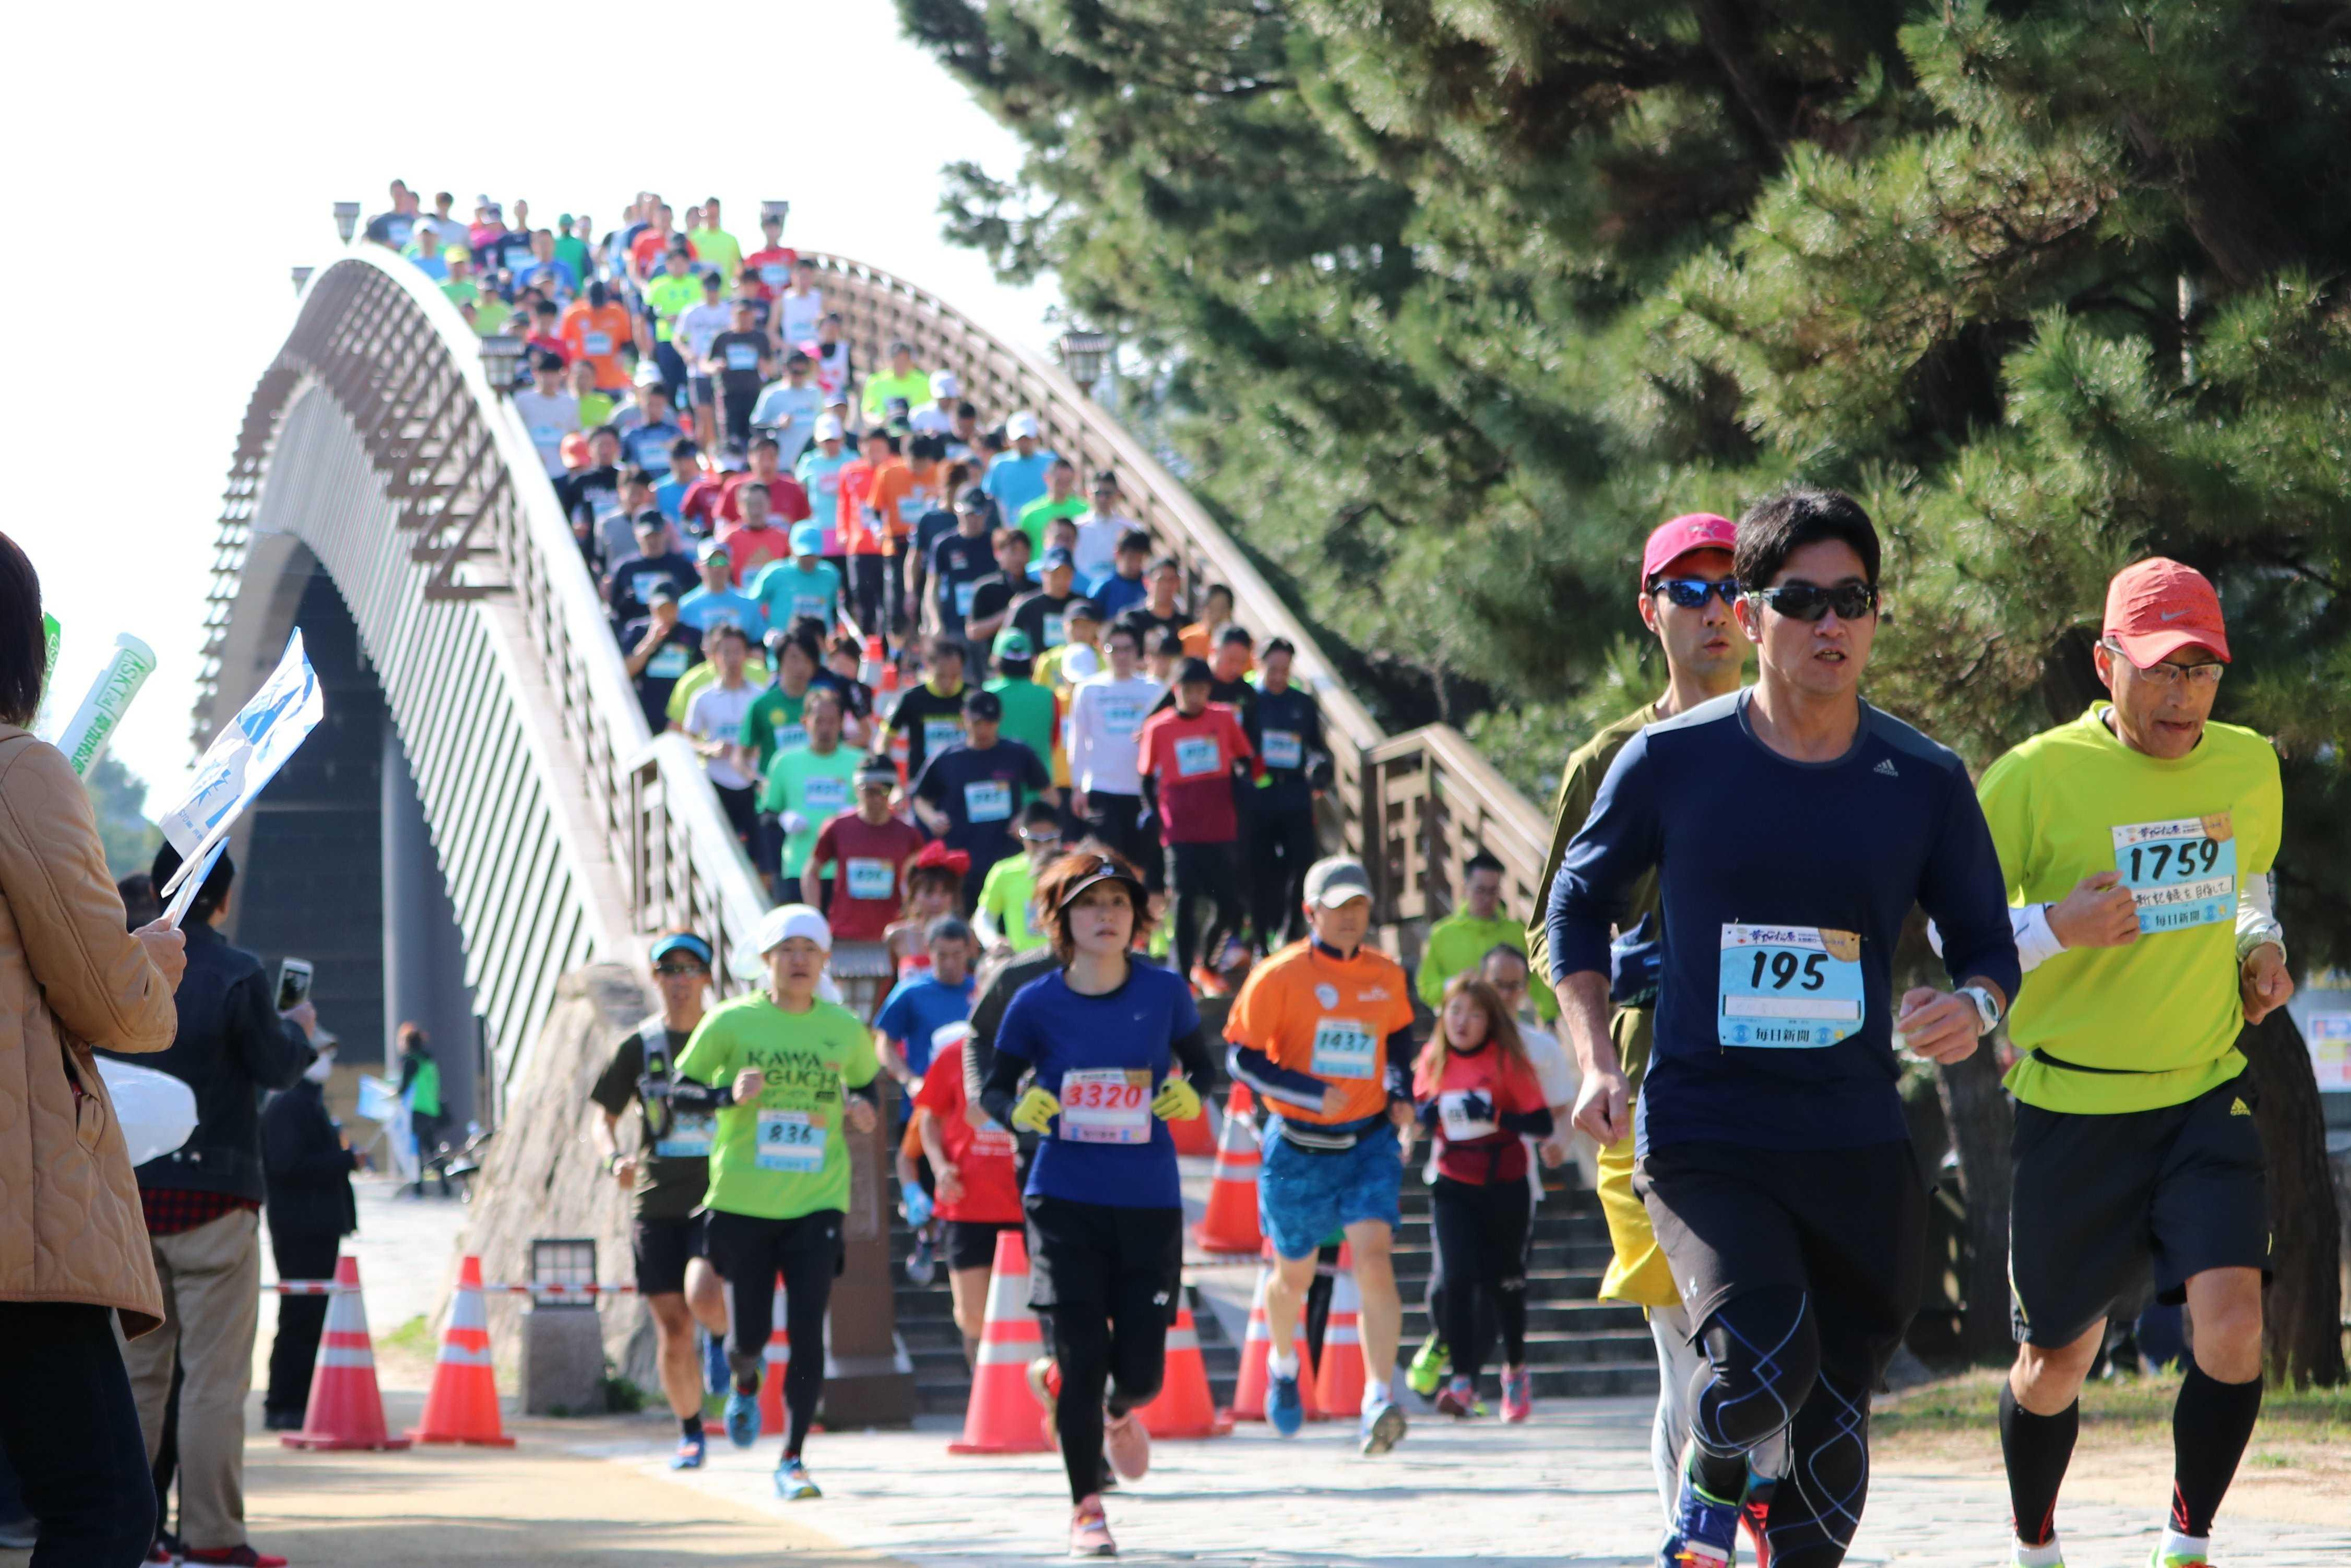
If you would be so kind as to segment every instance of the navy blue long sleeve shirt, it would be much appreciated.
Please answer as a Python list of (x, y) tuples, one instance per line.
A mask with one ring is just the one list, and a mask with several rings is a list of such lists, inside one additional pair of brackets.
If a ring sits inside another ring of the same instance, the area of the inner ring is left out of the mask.
[(1892, 954), (1912, 904), (1922, 905), (1944, 933), (1944, 963), (1955, 981), (1982, 976), (2013, 1000), (2021, 976), (1998, 857), (1962, 762), (1949, 750), (1866, 703), (1853, 748), (1835, 761), (1805, 764), (1776, 754), (1752, 733), (1746, 690), (1646, 728), (1623, 747), (1562, 862), (1545, 915), (1554, 981), (1582, 971), (1609, 973), (1611, 929), (1636, 877), (1654, 865), (1661, 877), (1660, 977), (1652, 1056), (1635, 1122), (1638, 1150), (1698, 1141), (1788, 1149), (1855, 1147), (1906, 1138), (1892, 1040)]

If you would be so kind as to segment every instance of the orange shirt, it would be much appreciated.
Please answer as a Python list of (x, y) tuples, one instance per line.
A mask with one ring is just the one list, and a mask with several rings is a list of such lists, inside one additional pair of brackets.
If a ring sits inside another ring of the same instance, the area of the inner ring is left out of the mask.
[(1384, 1113), (1387, 1102), (1387, 1039), (1413, 1022), (1409, 987), (1402, 966), (1384, 953), (1367, 946), (1345, 961), (1316, 947), (1310, 938), (1284, 948), (1253, 969), (1232, 1005), (1224, 1034), (1228, 1042), (1259, 1050), (1276, 1066), (1311, 1075), (1330, 1085), (1325, 1108), (1318, 1110), (1277, 1100), (1275, 1108), (1286, 1118), (1302, 1123), (1332, 1124), (1362, 1121)]
[(562, 319), (559, 333), (575, 358), (586, 358), (593, 368), (599, 391), (625, 391), (628, 377), (618, 356), (622, 346), (632, 340), (631, 316), (626, 307), (614, 300), (601, 308), (591, 308), (584, 298), (574, 301)]
[(883, 551), (883, 535), (869, 528), (866, 508), (876, 474), (875, 465), (862, 457), (843, 465), (839, 474), (837, 526), (846, 554), (852, 556), (881, 555)]
[[(1196, 622), (1180, 629), (1179, 634), (1185, 655), (1207, 659), (1212, 658), (1215, 651), (1212, 639), (1217, 629), (1205, 622)], [(1240, 668), (1244, 676), (1256, 667), (1253, 654)]]
[(908, 516), (904, 504), (917, 488), (912, 472), (903, 461), (892, 459), (876, 467), (866, 503), (886, 524), (884, 541), (887, 554), (897, 555), (912, 531), (914, 518)]

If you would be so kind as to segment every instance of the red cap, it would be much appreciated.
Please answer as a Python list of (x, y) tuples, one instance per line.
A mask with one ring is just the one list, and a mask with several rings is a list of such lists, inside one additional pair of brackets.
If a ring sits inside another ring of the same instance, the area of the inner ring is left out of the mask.
[(2105, 608), (2104, 631), (2140, 669), (2153, 666), (2183, 647), (2199, 646), (2210, 649), (2224, 663), (2230, 660), (2222, 612), (2215, 590), (2202, 573), (2172, 559), (2158, 557), (2139, 560), (2116, 575), (2110, 583)]
[(1701, 549), (1733, 550), (1737, 527), (1731, 520), (1715, 514), (1698, 513), (1675, 517), (1654, 530), (1645, 547), (1641, 576), (1645, 587), (1660, 570), (1684, 554)]

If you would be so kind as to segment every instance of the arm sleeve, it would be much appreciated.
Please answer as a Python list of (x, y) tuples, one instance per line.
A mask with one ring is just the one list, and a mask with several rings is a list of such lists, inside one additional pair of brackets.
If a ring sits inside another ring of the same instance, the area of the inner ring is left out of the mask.
[(1199, 1014), (1187, 985), (1179, 988), (1176, 1009), (1172, 1023), (1171, 1054), (1195, 1089), (1205, 1096), (1216, 1082), (1215, 1055), (1213, 1035)]
[(2274, 871), (2262, 871), (2241, 876), (2236, 926), (2236, 950), (2240, 962), (2262, 945), (2276, 945), (2283, 954), (2286, 949), (2283, 926), (2274, 915)]
[(1029, 1064), (1024, 1059), (998, 1053), (993, 1060), (983, 1083), (978, 1102), (986, 1113), (1001, 1125), (1010, 1126), (1012, 1110), (1019, 1098), (1020, 1082), (1029, 1070)]
[(1390, 1101), (1410, 1101), (1412, 1097), (1412, 1061), (1416, 1052), (1411, 1026), (1408, 1022), (1391, 1032), (1385, 1042), (1387, 1091)]
[(1659, 811), (1655, 770), (1647, 764), (1648, 733), (1645, 731), (1627, 741), (1597, 789), (1590, 811), (1563, 851), (1546, 904), (1545, 932), (1552, 983), (1583, 971), (1609, 975), (1612, 929), (1625, 906), (1627, 889), (1658, 859)]
[(1924, 867), (1918, 901), (1944, 935), (1944, 966), (1955, 983), (1980, 975), (1999, 987), (2011, 1008), (2023, 976), (2000, 858), (1977, 795), (1955, 763), (1952, 769), (1939, 832)]
[(1279, 1027), (1279, 1000), (1270, 996), (1271, 988), (1260, 983), (1266, 972), (1262, 967), (1247, 978), (1228, 1016), (1225, 1038), (1230, 1047), (1226, 1066), (1232, 1079), (1249, 1087), (1254, 1093), (1319, 1112), (1325, 1101), (1327, 1087), (1322, 1079), (1275, 1063), (1266, 1050), (1251, 1041), (1271, 1041)]
[(1505, 1131), (1540, 1139), (1550, 1136), (1555, 1127), (1554, 1119), (1548, 1106), (1538, 1106), (1530, 1110), (1499, 1112), (1497, 1117), (1498, 1124)]

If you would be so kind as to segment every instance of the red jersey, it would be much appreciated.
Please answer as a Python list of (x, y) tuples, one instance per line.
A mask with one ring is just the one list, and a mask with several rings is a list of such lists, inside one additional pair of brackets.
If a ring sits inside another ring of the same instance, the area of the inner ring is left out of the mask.
[(732, 525), (722, 524), (716, 529), (715, 539), (728, 551), (729, 570), (737, 587), (747, 586), (769, 561), (789, 559), (790, 554), (788, 531), (771, 523), (755, 531), (738, 523)]
[(933, 1115), (945, 1154), (956, 1169), (963, 1186), (963, 1197), (953, 1204), (941, 1198), (935, 1208), (938, 1217), (951, 1221), (1010, 1223), (1024, 1219), (1016, 1167), (1014, 1134), (979, 1112), (983, 1125), (976, 1128), (971, 1124), (960, 1061), (935, 1063), (914, 1103)]
[(876, 467), (870, 460), (860, 458), (846, 464), (838, 475), (838, 531), (847, 555), (882, 555), (886, 531), (869, 527), (867, 507), (876, 476)]
[(1198, 716), (1186, 717), (1172, 707), (1151, 715), (1137, 735), (1139, 772), (1157, 779), (1158, 810), (1164, 843), (1233, 842), (1239, 836), (1232, 768), (1236, 760), (1250, 763), (1252, 775), (1259, 771), (1255, 754), (1230, 706), (1210, 702)]
[(1503, 1129), (1496, 1119), (1502, 1113), (1526, 1113), (1546, 1106), (1541, 1085), (1530, 1066), (1510, 1059), (1490, 1042), (1472, 1053), (1447, 1051), (1441, 1080), (1432, 1077), (1426, 1055), (1416, 1069), (1414, 1092), (1416, 1102), (1437, 1101), (1439, 1115), (1437, 1133), (1440, 1175), (1473, 1186), (1524, 1180), (1529, 1161), (1523, 1136)]
[(820, 865), (837, 862), (841, 865), (829, 917), (835, 939), (841, 941), (879, 942), (903, 908), (905, 894), (902, 872), (906, 861), (921, 851), (926, 841), (920, 830), (894, 816), (880, 826), (868, 824), (852, 809), (831, 819), (820, 828), (805, 872), (812, 877)]
[[(778, 527), (789, 529), (789, 525), (810, 518), (811, 510), (806, 491), (793, 476), (780, 473), (766, 483), (771, 502), (770, 516)], [(737, 523), (741, 519), (737, 494), (743, 486), (756, 482), (747, 472), (729, 475), (724, 479), (715, 516), (722, 523)]]
[(798, 253), (791, 247), (778, 246), (765, 247), (742, 257), (742, 267), (758, 279), (759, 297), (764, 300), (771, 301), (789, 284), (791, 272), (798, 263)]

